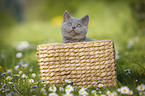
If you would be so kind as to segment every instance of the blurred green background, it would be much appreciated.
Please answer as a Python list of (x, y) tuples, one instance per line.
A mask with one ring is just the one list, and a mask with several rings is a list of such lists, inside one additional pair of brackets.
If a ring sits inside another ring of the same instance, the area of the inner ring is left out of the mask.
[[(87, 36), (91, 38), (96, 40), (105, 39), (112, 39), (116, 41), (122, 42), (130, 37), (134, 35), (137, 35), (140, 31), (145, 34), (144, 25), (145, 25), (144, 21), (145, 15), (144, 16), (145, 6), (144, 8), (145, 3), (144, 0), (68, 0), (16, 0), (10, 1), (12, 0), (1, 0), (0, 2), (1, 6), (0, 11), (0, 39), (1, 43), (5, 44), (13, 43), (11, 42), (24, 41), (35, 42), (36, 44), (52, 42), (61, 42), (60, 25), (62, 20), (62, 16), (65, 10), (68, 10), (71, 15), (75, 17), (79, 18), (89, 13), (90, 19), (88, 32)], [(126, 34), (128, 38), (126, 38)]]

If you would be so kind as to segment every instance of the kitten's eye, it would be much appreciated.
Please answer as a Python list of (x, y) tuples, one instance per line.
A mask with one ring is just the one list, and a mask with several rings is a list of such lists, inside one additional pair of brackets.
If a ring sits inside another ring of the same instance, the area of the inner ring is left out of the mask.
[(81, 26), (82, 25), (78, 24), (77, 27), (80, 28)]
[(70, 22), (69, 21), (68, 26), (72, 26), (72, 23)]

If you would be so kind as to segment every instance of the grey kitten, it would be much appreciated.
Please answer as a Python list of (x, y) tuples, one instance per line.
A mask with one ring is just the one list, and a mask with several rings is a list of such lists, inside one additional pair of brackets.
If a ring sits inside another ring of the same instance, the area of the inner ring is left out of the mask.
[(65, 11), (64, 15), (63, 16), (63, 20), (61, 26), (62, 42), (63, 43), (67, 43), (80, 42), (89, 41), (93, 41), (93, 40), (86, 37), (88, 27), (89, 17), (88, 15), (83, 16), (85, 17), (79, 18), (75, 18), (71, 16), (68, 12), (69, 11)]

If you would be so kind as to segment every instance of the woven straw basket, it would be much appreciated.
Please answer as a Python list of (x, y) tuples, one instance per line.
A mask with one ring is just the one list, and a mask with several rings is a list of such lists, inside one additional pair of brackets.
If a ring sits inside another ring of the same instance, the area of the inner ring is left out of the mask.
[(38, 45), (37, 49), (38, 63), (40, 70), (41, 75), (40, 73), (41, 80), (45, 80), (44, 84), (53, 84), (58, 86), (65, 83), (61, 80), (63, 79), (67, 79), (73, 82), (73, 87), (77, 87), (76, 88), (84, 86), (93, 87), (97, 87), (98, 85), (96, 84), (98, 81), (105, 86), (115, 86), (116, 84), (116, 74), (115, 67), (114, 50), (113, 41), (111, 40), (101, 40), (97, 41), (87, 42), (74, 43), (70, 43), (64, 44), (58, 43), (46, 44)]

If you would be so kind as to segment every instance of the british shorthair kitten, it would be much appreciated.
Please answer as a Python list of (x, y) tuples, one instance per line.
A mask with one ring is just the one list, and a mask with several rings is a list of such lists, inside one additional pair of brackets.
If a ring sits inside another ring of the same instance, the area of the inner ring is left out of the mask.
[(67, 43), (82, 42), (89, 41), (93, 41), (93, 40), (86, 37), (88, 27), (89, 17), (88, 15), (83, 16), (85, 17), (79, 18), (75, 18), (71, 16), (68, 12), (69, 11), (65, 11), (64, 15), (63, 16), (63, 20), (61, 26), (62, 42), (63, 43)]

